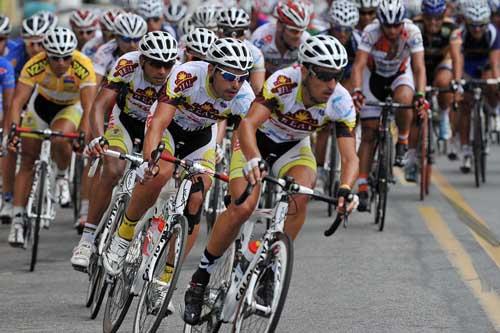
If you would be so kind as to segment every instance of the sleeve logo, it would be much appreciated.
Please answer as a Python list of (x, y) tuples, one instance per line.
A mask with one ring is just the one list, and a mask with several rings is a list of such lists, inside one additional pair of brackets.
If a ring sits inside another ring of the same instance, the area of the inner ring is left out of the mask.
[(133, 72), (138, 65), (139, 64), (135, 63), (131, 60), (124, 59), (120, 59), (116, 65), (115, 68), (113, 75), (115, 77), (121, 76), (121, 77), (125, 76), (130, 73)]
[(45, 58), (41, 60), (37, 62), (36, 62), (28, 67), (27, 67), (26, 71), (30, 77), (36, 76), (37, 75), (44, 71), (45, 68), (48, 64), (48, 60), (49, 59)]
[(80, 80), (84, 80), (85, 78), (89, 76), (89, 72), (81, 63), (77, 61), (73, 61), (73, 68), (75, 72), (75, 74)]
[(175, 84), (174, 93), (179, 93), (177, 92), (183, 91), (193, 86), (195, 81), (198, 79), (195, 75), (193, 78), (193, 75), (184, 71), (180, 71), (176, 76), (176, 78), (174, 82)]
[(282, 95), (290, 93), (296, 86), (297, 88), (297, 84), (296, 82), (292, 82), (291, 78), (288, 77), (283, 75), (279, 75), (273, 84), (274, 86), (271, 90), (272, 93)]

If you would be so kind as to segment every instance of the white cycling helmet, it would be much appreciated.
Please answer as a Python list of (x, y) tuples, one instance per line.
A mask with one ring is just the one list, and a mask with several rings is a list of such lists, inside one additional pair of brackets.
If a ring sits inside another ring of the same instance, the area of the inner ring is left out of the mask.
[(185, 46), (201, 55), (206, 56), (208, 50), (213, 42), (218, 38), (216, 34), (212, 31), (204, 28), (196, 28), (191, 31), (186, 35), (185, 42)]
[(72, 30), (66, 28), (60, 27), (56, 27), (48, 32), (45, 36), (43, 40), (43, 45), (48, 55), (58, 56), (62, 57), (70, 55), (76, 50), (78, 42), (76, 37)]
[(140, 0), (137, 5), (136, 9), (136, 13), (146, 19), (157, 17), (162, 17), (163, 15), (163, 9), (164, 5), (162, 0)]
[(488, 2), (491, 10), (494, 14), (495, 13), (499, 11), (500, 11), (500, 0), (490, 0)]
[(305, 29), (309, 25), (311, 13), (310, 14), (309, 6), (301, 1), (286, 0), (278, 2), (275, 8), (275, 15), (278, 20), (279, 21), (287, 25), (293, 26), (301, 29)]
[(253, 66), (253, 59), (250, 51), (243, 41), (232, 38), (219, 38), (213, 42), (208, 51), (206, 57), (207, 61), (216, 64), (229, 68), (245, 71), (249, 71)]
[(57, 26), (58, 20), (57, 16), (53, 13), (49, 11), (44, 10), (36, 13), (36, 15), (41, 16), (44, 20), (49, 22), (50, 26), (49, 30), (51, 30), (55, 28)]
[(404, 4), (406, 12), (406, 15), (408, 18), (412, 18), (422, 13), (422, 0), (404, 0)]
[(219, 11), (219, 7), (212, 5), (206, 5), (208, 6), (203, 6), (196, 8), (191, 17), (191, 21), (194, 27), (199, 27), (208, 29), (212, 30), (217, 28), (217, 16)]
[(10, 19), (6, 16), (0, 15), (0, 35), (6, 35), (10, 33), (11, 32), (11, 28)]
[(463, 14), (466, 20), (471, 22), (478, 23), (485, 23), (485, 24), (490, 22), (491, 10), (489, 6), (479, 1), (476, 2), (472, 2), (467, 4), (463, 9)]
[(73, 27), (81, 29), (88, 28), (97, 28), (98, 20), (98, 18), (92, 11), (88, 10), (77, 10), (73, 11), (70, 17), (70, 23)]
[(348, 27), (354, 28), (358, 24), (359, 18), (359, 13), (358, 9), (355, 4), (350, 1), (346, 0), (340, 0), (332, 3), (329, 12), (330, 23), (335, 26)]
[(348, 63), (348, 56), (345, 48), (335, 37), (328, 35), (318, 35), (316, 36), (312, 36), (306, 39), (306, 41), (301, 44), (299, 48), (298, 59), (301, 64), (312, 64), (318, 66), (338, 70), (342, 70)]
[(99, 20), (101, 27), (109, 31), (114, 32), (115, 27), (114, 26), (114, 21), (116, 20), (117, 16), (124, 12), (120, 9), (110, 9), (103, 12), (100, 17)]
[(186, 16), (187, 12), (187, 6), (181, 3), (175, 2), (176, 1), (171, 1), (169, 5), (165, 6), (164, 9), (163, 13), (164, 17), (168, 22), (175, 23), (179, 22), (182, 19)]
[(114, 30), (115, 34), (121, 36), (131, 38), (138, 38), (144, 36), (147, 32), (147, 24), (145, 20), (140, 16), (136, 14), (130, 13), (122, 13), (117, 16), (114, 22)]
[(358, 8), (376, 8), (379, 6), (380, 0), (356, 0), (356, 4)]
[(195, 28), (193, 24), (192, 25), (191, 17), (190, 15), (186, 15), (178, 24), (177, 29), (178, 36), (179, 38), (185, 35), (186, 35)]
[(232, 7), (232, 8), (223, 9), (219, 13), (217, 20), (218, 27), (224, 29), (247, 29), (250, 25), (250, 18), (248, 14), (241, 8)]
[(138, 47), (138, 51), (147, 58), (163, 62), (168, 62), (175, 61), (178, 55), (178, 49), (177, 42), (173, 36), (166, 32), (162, 31), (154, 31), (148, 33), (143, 37), (139, 43)]
[(397, 24), (402, 22), (405, 16), (405, 9), (401, 1), (402, 0), (381, 0), (379, 6), (377, 10), (377, 17), (381, 24)]
[(23, 38), (30, 37), (37, 37), (44, 36), (48, 31), (52, 29), (51, 23), (45, 20), (41, 15), (36, 14), (27, 18), (22, 21), (22, 25), (21, 34)]

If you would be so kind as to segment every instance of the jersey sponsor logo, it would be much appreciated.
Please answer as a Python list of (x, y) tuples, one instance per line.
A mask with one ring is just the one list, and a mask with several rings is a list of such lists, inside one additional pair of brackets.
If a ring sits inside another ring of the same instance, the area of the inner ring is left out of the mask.
[(284, 124), (289, 127), (297, 130), (310, 132), (315, 131), (322, 126), (319, 124), (317, 119), (314, 119), (309, 111), (302, 109), (292, 113), (285, 114), (276, 109), (276, 114), (278, 118), (278, 121)]
[(75, 73), (75, 74), (80, 80), (84, 80), (85, 78), (89, 76), (90, 73), (88, 69), (85, 67), (79, 62), (75, 60), (73, 62), (73, 69)]
[(27, 67), (26, 71), (30, 77), (36, 76), (37, 75), (43, 72), (48, 64), (48, 58), (45, 58), (41, 60), (37, 62), (36, 62), (28, 67)]
[(288, 77), (284, 75), (279, 75), (276, 79), (273, 84), (274, 86), (271, 90), (272, 93), (282, 95), (290, 93), (296, 86), (297, 88), (297, 84), (296, 82), (292, 82), (291, 78)]
[(7, 73), (7, 69), (3, 67), (0, 67), (0, 75)]
[(137, 89), (137, 90), (133, 92), (133, 98), (147, 105), (152, 105), (157, 98), (157, 92), (154, 88), (150, 87), (148, 87), (144, 89)]
[(198, 79), (195, 75), (193, 78), (193, 75), (184, 71), (180, 71), (176, 76), (176, 78), (174, 82), (175, 84), (174, 92), (176, 93), (182, 91), (183, 91), (193, 86), (195, 81)]
[(134, 71), (137, 66), (138, 68), (138, 63), (134, 63), (133, 61), (125, 59), (120, 59), (116, 65), (115, 70), (113, 74), (114, 77), (123, 76), (125, 76), (130, 73)]

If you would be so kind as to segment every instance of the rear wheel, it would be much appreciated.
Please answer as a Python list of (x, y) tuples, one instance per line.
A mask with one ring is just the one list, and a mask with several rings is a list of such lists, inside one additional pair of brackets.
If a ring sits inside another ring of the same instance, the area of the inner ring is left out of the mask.
[(383, 231), (384, 226), (385, 222), (387, 197), (390, 175), (390, 170), (392, 167), (392, 138), (390, 134), (385, 136), (383, 142), (379, 146), (379, 159), (377, 169), (377, 193), (376, 197), (375, 214), (375, 223), (379, 225), (379, 231)]

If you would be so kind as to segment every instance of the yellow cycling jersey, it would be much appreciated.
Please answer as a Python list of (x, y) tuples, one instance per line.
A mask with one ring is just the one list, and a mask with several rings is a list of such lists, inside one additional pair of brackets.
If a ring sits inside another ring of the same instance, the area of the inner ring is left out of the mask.
[(74, 51), (71, 65), (67, 71), (62, 76), (58, 77), (53, 73), (50, 67), (47, 54), (44, 52), (39, 53), (33, 57), (24, 65), (18, 81), (32, 87), (37, 85), (37, 90), (39, 94), (48, 100), (56, 104), (69, 105), (77, 103), (80, 98), (80, 89), (87, 86), (92, 86), (96, 85), (96, 77), (92, 63), (90, 59), (78, 51)]

